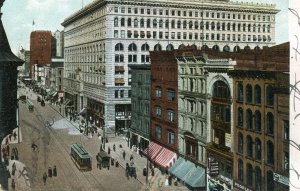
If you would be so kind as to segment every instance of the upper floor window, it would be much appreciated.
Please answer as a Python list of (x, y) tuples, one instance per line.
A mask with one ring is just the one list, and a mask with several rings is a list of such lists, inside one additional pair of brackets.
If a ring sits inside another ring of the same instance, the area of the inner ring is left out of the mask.
[(224, 98), (226, 99), (230, 97), (230, 94), (229, 89), (227, 85), (228, 84), (224, 84), (226, 83), (222, 81), (218, 81), (214, 83), (213, 88), (213, 97)]
[(169, 121), (174, 121), (174, 110), (172, 109), (168, 109), (167, 112), (167, 116)]
[(269, 170), (268, 172), (267, 170), (267, 176), (266, 174), (267, 179), (266, 177), (267, 181), (266, 183), (267, 187), (267, 191), (274, 191), (274, 181), (273, 172)]
[(267, 141), (267, 153), (266, 151), (267, 155), (267, 163), (270, 164), (274, 164), (274, 146), (272, 142), (271, 141)]
[(257, 160), (261, 160), (261, 148), (262, 150), (261, 146), (261, 142), (259, 138), (255, 138), (255, 159)]
[(122, 43), (119, 43), (115, 45), (115, 51), (123, 51), (124, 49), (124, 47)]
[(173, 101), (175, 100), (175, 93), (174, 89), (169, 88), (168, 90), (167, 88), (167, 96), (168, 100)]
[(261, 170), (257, 165), (255, 168), (255, 187), (254, 187), (256, 191), (260, 191), (262, 190), (262, 186), (260, 185), (262, 185), (262, 181)]
[(253, 151), (252, 147), (253, 143), (251, 136), (248, 135), (246, 139), (247, 151), (247, 157), (253, 158), (252, 157)]
[(155, 108), (156, 112), (156, 116), (161, 117), (161, 107), (160, 106), (156, 106)]
[(254, 90), (254, 103), (256, 104), (260, 104), (261, 102), (261, 89), (259, 85), (255, 85)]
[(128, 50), (131, 51), (137, 51), (137, 47), (136, 44), (133, 43), (129, 45)]
[(238, 159), (238, 180), (242, 182), (243, 180), (243, 163), (242, 159)]
[(138, 19), (134, 19), (134, 27), (138, 27)]
[(266, 104), (269, 106), (273, 106), (274, 98), (273, 87), (270, 85), (269, 84), (266, 88)]
[(168, 44), (166, 48), (167, 52), (168, 51), (174, 50), (174, 48), (172, 44)]
[(247, 130), (251, 130), (253, 126), (252, 125), (252, 113), (251, 109), (247, 109), (246, 114), (246, 126)]
[(115, 62), (117, 63), (124, 62), (124, 55), (122, 54), (115, 54)]
[(238, 152), (242, 154), (243, 154), (243, 137), (242, 133), (239, 132), (238, 135)]
[(142, 45), (141, 48), (142, 51), (149, 51), (149, 45), (146, 43)]
[(128, 18), (127, 22), (127, 26), (130, 27), (131, 27), (131, 21), (132, 23), (131, 18)]
[(248, 163), (247, 166), (247, 185), (251, 187), (252, 187), (253, 183), (253, 170), (252, 165)]
[(242, 102), (243, 100), (243, 86), (241, 82), (239, 82), (237, 86), (238, 86), (237, 89), (237, 101), (238, 101)]
[(161, 130), (162, 130), (161, 126), (157, 125), (156, 126), (155, 132), (155, 136), (157, 139), (161, 139)]
[(243, 126), (243, 110), (240, 106), (238, 109), (237, 123), (238, 127), (242, 128)]
[(268, 112), (266, 118), (267, 133), (271, 135), (275, 134), (274, 133), (274, 118), (272, 113), (270, 112)]
[(246, 102), (248, 103), (252, 103), (252, 86), (249, 84), (247, 84), (246, 87)]
[(175, 135), (173, 131), (172, 130), (168, 130), (167, 132), (168, 140), (168, 144), (174, 144), (175, 140)]
[(118, 17), (114, 18), (114, 26), (117, 27), (118, 25), (118, 18), (116, 18)]
[(261, 115), (260, 111), (256, 110), (255, 112), (254, 119), (254, 123), (255, 121), (254, 126), (255, 131), (261, 131)]
[(284, 140), (289, 141), (289, 121), (287, 120), (283, 120), (283, 124), (284, 134)]
[(154, 50), (157, 51), (161, 51), (162, 49), (161, 45), (160, 44), (156, 44), (154, 47)]
[(156, 87), (156, 92), (155, 90), (156, 94), (156, 97), (161, 97), (162, 91), (161, 87), (157, 86), (159, 87)]

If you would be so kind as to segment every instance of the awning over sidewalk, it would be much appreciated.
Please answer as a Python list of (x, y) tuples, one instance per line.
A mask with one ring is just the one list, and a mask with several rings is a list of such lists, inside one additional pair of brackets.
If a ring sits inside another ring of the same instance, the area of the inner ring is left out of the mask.
[(150, 142), (149, 145), (143, 152), (149, 159), (153, 160), (158, 154), (161, 150), (162, 148), (163, 147), (153, 142)]
[(157, 155), (155, 159), (155, 163), (156, 163), (161, 167), (165, 169), (167, 169), (175, 163), (177, 157), (176, 153), (175, 153), (168, 149), (164, 148), (162, 148), (158, 155)]
[(194, 188), (198, 188), (205, 187), (205, 169), (199, 166), (198, 166), (191, 162), (181, 157), (179, 157), (179, 158), (175, 163), (174, 165), (169, 168), (169, 172), (177, 177), (183, 181), (190, 186)]

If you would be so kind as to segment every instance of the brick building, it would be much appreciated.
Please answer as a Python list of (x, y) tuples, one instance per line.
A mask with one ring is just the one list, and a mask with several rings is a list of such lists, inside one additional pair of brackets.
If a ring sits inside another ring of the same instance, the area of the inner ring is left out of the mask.
[(42, 77), (45, 77), (43, 72), (38, 72), (42, 70), (38, 68), (51, 64), (51, 56), (52, 44), (51, 39), (52, 41), (52, 35), (50, 31), (32, 31), (30, 37), (30, 56), (29, 73), (30, 77), (35, 78), (35, 80), (40, 81)]

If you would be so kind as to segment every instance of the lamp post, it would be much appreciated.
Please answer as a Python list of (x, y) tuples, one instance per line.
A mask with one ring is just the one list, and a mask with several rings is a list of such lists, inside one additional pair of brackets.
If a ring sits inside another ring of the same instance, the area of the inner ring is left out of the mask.
[(18, 143), (20, 143), (20, 131), (19, 116), (19, 97), (17, 100), (17, 106), (16, 110), (17, 108), (16, 115), (16, 120), (18, 131)]

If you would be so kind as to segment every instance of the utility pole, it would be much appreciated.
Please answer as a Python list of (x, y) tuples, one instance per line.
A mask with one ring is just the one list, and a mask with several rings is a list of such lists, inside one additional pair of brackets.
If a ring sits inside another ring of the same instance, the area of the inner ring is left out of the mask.
[(20, 131), (19, 116), (19, 97), (17, 100), (17, 107), (16, 116), (16, 120), (18, 131), (18, 143), (20, 143)]

